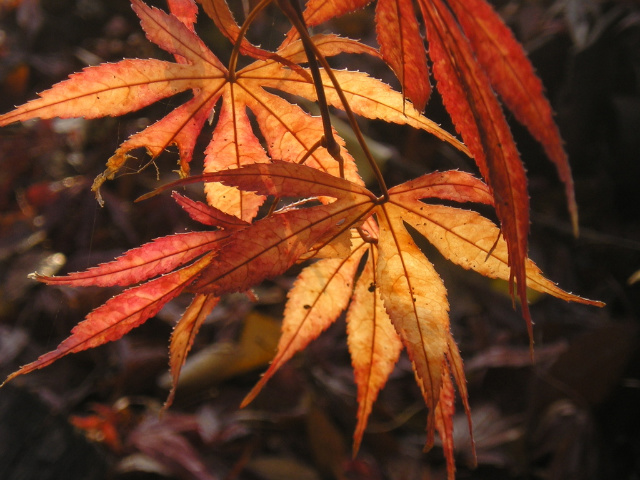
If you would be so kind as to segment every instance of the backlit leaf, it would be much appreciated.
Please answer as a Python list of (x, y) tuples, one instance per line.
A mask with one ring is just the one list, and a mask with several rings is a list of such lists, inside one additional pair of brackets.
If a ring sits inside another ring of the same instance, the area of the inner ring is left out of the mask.
[(394, 203), (403, 204), (408, 203), (413, 205), (416, 200), (431, 198), (435, 198), (460, 202), (474, 202), (493, 205), (493, 196), (485, 183), (465, 172), (455, 171), (447, 171), (445, 172), (433, 172), (408, 181), (389, 190), (390, 197)]
[[(159, 312), (164, 305), (184, 291), (195, 297), (176, 325), (170, 342), (170, 390), (167, 407), (173, 399), (178, 378), (200, 327), (224, 293), (247, 292), (262, 281), (283, 274), (294, 264), (308, 261), (289, 292), (277, 352), (269, 369), (242, 404), (246, 405), (283, 364), (317, 337), (346, 310), (347, 338), (357, 389), (358, 409), (353, 451), (359, 449), (373, 404), (392, 371), (403, 347), (407, 350), (418, 385), (428, 408), (427, 448), (433, 445), (435, 430), (441, 437), (450, 480), (455, 475), (453, 429), (455, 382), (471, 428), (470, 406), (461, 355), (450, 331), (446, 287), (413, 238), (420, 234), (450, 261), (488, 277), (508, 280), (513, 293), (515, 283), (532, 339), (526, 287), (569, 301), (599, 306), (603, 304), (567, 293), (545, 277), (527, 255), (529, 207), (525, 173), (497, 95), (543, 146), (564, 180), (575, 229), (577, 220), (570, 169), (541, 84), (512, 34), (485, 0), (416, 0), (424, 21), (416, 20), (413, 0), (377, 0), (375, 21), (380, 50), (333, 34), (307, 36), (303, 30), (290, 32), (277, 51), (266, 51), (244, 38), (256, 13), (271, 2), (257, 1), (241, 27), (225, 0), (197, 0), (232, 44), (229, 65), (225, 67), (196, 34), (197, 7), (194, 0), (168, 0), (169, 13), (135, 0), (131, 4), (149, 40), (173, 56), (175, 61), (129, 59), (85, 69), (0, 118), (0, 126), (33, 118), (117, 116), (185, 91), (192, 96), (157, 122), (124, 141), (107, 163), (107, 170), (95, 180), (94, 189), (117, 174), (135, 150), (145, 148), (152, 161), (172, 145), (178, 146), (181, 179), (140, 198), (196, 182), (204, 183), (207, 204), (173, 192), (172, 197), (192, 219), (218, 230), (176, 234), (155, 240), (128, 251), (114, 261), (62, 277), (34, 276), (43, 283), (72, 286), (134, 285), (90, 313), (55, 350), (16, 371), (6, 380), (43, 367), (66, 355), (114, 341)], [(428, 173), (389, 189), (371, 161), (380, 196), (366, 188), (344, 140), (330, 127), (328, 107), (346, 111), (357, 138), (352, 112), (364, 118), (406, 125), (428, 132), (474, 158), (486, 183), (467, 173), (455, 171)], [(402, 93), (360, 71), (330, 70), (325, 59), (341, 54), (363, 54), (386, 61), (399, 77)], [(427, 54), (445, 106), (465, 144), (421, 114), (430, 93)], [(303, 15), (310, 26), (369, 5), (370, 0), (310, 0)], [(216, 122), (205, 152), (203, 173), (188, 176), (196, 141), (206, 121)], [(262, 365), (272, 348), (256, 350), (253, 340), (228, 373)], [(495, 208), (500, 226), (476, 212), (448, 206), (448, 202), (480, 203)], [(324, 70), (313, 70), (299, 36), (303, 35)], [(320, 103), (322, 117), (312, 116), (299, 98)], [(248, 62), (239, 61), (237, 54), (253, 56)], [(428, 53), (420, 34), (426, 30)]]
[(297, 352), (303, 349), (322, 332), (331, 325), (348, 305), (353, 289), (353, 280), (364, 249), (359, 248), (347, 258), (323, 259), (305, 268), (298, 277), (289, 293), (282, 326), (282, 332), (276, 355), (267, 371), (243, 401), (243, 406), (251, 402), (275, 372)]
[(469, 401), (468, 391), (464, 371), (462, 357), (456, 343), (451, 334), (449, 333), (447, 359), (451, 375), (454, 378), (458, 392), (464, 408), (468, 423), (468, 426), (471, 443), (472, 455), (473, 460), (477, 465), (476, 451), (472, 423), (471, 411)]
[(376, 8), (376, 25), (377, 37), (382, 56), (396, 74), (400, 82), (404, 95), (410, 99), (417, 110), (421, 113), (424, 109), (431, 92), (425, 49), (421, 47), (424, 41), (420, 34), (412, 0), (378, 0)]
[(433, 266), (417, 247), (402, 223), (401, 211), (392, 205), (385, 205), (380, 208), (378, 215), (380, 234), (378, 241), (379, 256), (377, 264), (377, 277), (381, 296), (388, 314), (406, 349), (413, 366), (417, 381), (429, 410), (427, 429), (428, 435), (427, 445), (432, 445), (435, 426), (434, 421), (434, 414), (440, 395), (445, 354), (448, 348), (446, 341), (449, 329), (448, 304), (445, 287)]
[(187, 355), (191, 349), (195, 338), (201, 326), (213, 309), (219, 303), (219, 298), (211, 295), (196, 295), (174, 328), (172, 333), (169, 351), (170, 353), (170, 361), (171, 389), (165, 404), (164, 408), (168, 408), (173, 402), (180, 372), (186, 360)]
[(369, 4), (373, 0), (308, 0), (304, 14), (306, 23), (310, 26), (314, 26), (324, 22), (331, 18), (340, 16), (352, 12)]
[(194, 0), (166, 0), (171, 13), (189, 28), (193, 31), (193, 26), (196, 21), (198, 10), (198, 8)]
[[(192, 183), (209, 182), (220, 182), (226, 185), (239, 187), (243, 190), (256, 192), (262, 195), (270, 195), (280, 197), (315, 197), (324, 196), (339, 199), (351, 198), (359, 203), (369, 200), (373, 201), (377, 197), (359, 183), (354, 183), (336, 176), (330, 175), (304, 165), (277, 161), (267, 164), (253, 164), (234, 169), (223, 170), (190, 177), (165, 185), (150, 194), (152, 195), (175, 187)], [(137, 200), (145, 199), (146, 195)]]
[(548, 157), (556, 165), (559, 175), (565, 186), (569, 209), (575, 234), (578, 228), (577, 217), (577, 209), (570, 166), (558, 129), (553, 119), (552, 109), (544, 95), (543, 87), (522, 47), (515, 39), (511, 31), (488, 3), (483, 0), (448, 0), (465, 34), (473, 46), (476, 57), (489, 76), (492, 85), (519, 121), (527, 127), (535, 139), (542, 144)]
[[(242, 103), (236, 104), (232, 95), (230, 102), (223, 102), (214, 137), (205, 150), (206, 155), (204, 172), (210, 172), (257, 163), (268, 163), (269, 159), (254, 132), (246, 113), (246, 106)], [(215, 205), (221, 210), (244, 220), (249, 221), (254, 218), (265, 197), (249, 191), (240, 190), (236, 187), (225, 186), (219, 183), (206, 183), (205, 188), (209, 205)]]
[(347, 328), (348, 342), (358, 393), (358, 412), (353, 444), (354, 455), (358, 452), (371, 410), (380, 390), (386, 383), (400, 355), (402, 344), (384, 307), (377, 284), (376, 268), (377, 258), (377, 249), (372, 246), (369, 250), (369, 255), (363, 271), (357, 283), (347, 315)]
[(42, 282), (52, 285), (87, 286), (123, 286), (138, 283), (172, 270), (207, 252), (218, 249), (221, 243), (227, 239), (230, 233), (223, 231), (179, 233), (177, 234), (157, 239), (140, 247), (130, 250), (114, 261), (91, 268), (83, 272), (72, 273), (65, 276), (50, 277), (34, 274), (34, 278)]
[(211, 253), (206, 255), (192, 265), (125, 291), (91, 312), (86, 319), (73, 328), (71, 335), (58, 345), (57, 349), (41, 356), (37, 360), (22, 367), (17, 371), (8, 376), (5, 383), (18, 376), (47, 366), (66, 355), (93, 348), (120, 338), (134, 328), (141, 325), (148, 319), (158, 313), (167, 302), (182, 292), (188, 284), (192, 282), (215, 254)]
[(193, 291), (200, 293), (209, 293), (217, 295), (246, 290), (260, 281), (283, 273), (297, 261), (299, 257), (320, 241), (337, 236), (352, 225), (362, 221), (372, 208), (371, 204), (365, 201), (354, 205), (347, 200), (340, 200), (328, 205), (323, 205), (301, 210), (294, 210), (279, 214), (254, 222), (251, 227), (233, 232), (230, 236), (225, 248), (204, 271), (192, 287)]
[(244, 228), (250, 224), (232, 215), (227, 214), (219, 210), (204, 203), (192, 200), (187, 197), (181, 195), (174, 191), (172, 197), (188, 214), (192, 219), (205, 225), (214, 226), (226, 229), (233, 229)]
[(448, 9), (440, 0), (420, 0), (419, 4), (424, 16), (429, 44), (429, 50), (438, 89), (457, 129), (470, 149), (481, 172), (491, 189), (495, 199), (495, 207), (509, 251), (510, 285), (517, 281), (517, 293), (522, 301), (523, 315), (527, 321), (531, 342), (533, 342), (531, 320), (526, 298), (526, 276), (524, 263), (527, 256), (529, 225), (529, 203), (525, 172), (503, 113), (492, 89), (486, 74), (476, 60), (471, 46)]
[(440, 391), (440, 396), (435, 414), (435, 424), (442, 441), (442, 446), (447, 463), (447, 480), (454, 480), (455, 476), (455, 462), (453, 428), (453, 416), (455, 412), (455, 394), (449, 370), (446, 367), (442, 377), (442, 387)]
[[(422, 234), (449, 260), (465, 268), (470, 269), (490, 278), (510, 279), (507, 244), (500, 236), (500, 231), (494, 223), (475, 212), (441, 205), (429, 205), (418, 202), (411, 204), (407, 202), (402, 205), (402, 219)], [(526, 259), (525, 264), (528, 288), (552, 295), (563, 300), (599, 306), (604, 305), (600, 302), (589, 300), (566, 292), (544, 277), (533, 261)]]

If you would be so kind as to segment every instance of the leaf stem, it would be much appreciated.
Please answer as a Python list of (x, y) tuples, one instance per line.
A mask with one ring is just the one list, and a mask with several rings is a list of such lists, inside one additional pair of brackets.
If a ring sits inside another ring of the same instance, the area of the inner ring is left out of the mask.
[(388, 189), (381, 172), (369, 149), (367, 144), (357, 122), (357, 120), (339, 83), (325, 57), (318, 51), (317, 47), (313, 43), (313, 48), (318, 56), (318, 60), (329, 77), (342, 103), (351, 127), (362, 150), (375, 176), (382, 193), (379, 199), (380, 204), (389, 200)]
[(261, 0), (248, 14), (239, 31), (230, 57), (228, 69), (229, 73), (228, 81), (231, 82), (235, 81), (238, 59), (242, 42), (245, 38), (247, 31), (249, 27), (256, 17), (266, 6), (272, 2), (272, 0)]
[(309, 148), (305, 154), (301, 159), (297, 161), (297, 164), (302, 165), (306, 162), (309, 158), (319, 147), (324, 146), (325, 146), (324, 138), (322, 138), (316, 142)]
[(377, 238), (376, 238), (372, 236), (361, 227), (363, 226), (359, 226), (355, 228), (365, 243), (377, 245), (378, 241)]
[(333, 132), (328, 105), (316, 56), (313, 46), (313, 42), (310, 37), (308, 31), (300, 6), (297, 0), (279, 0), (278, 3), (283, 12), (290, 20), (301, 36), (301, 40), (306, 54), (316, 92), (317, 99), (323, 124), (324, 136), (323, 145), (331, 156), (338, 162), (339, 166), (340, 177), (344, 179), (344, 161), (341, 155), (340, 146), (335, 139)]
[[(324, 142), (323, 143), (324, 137), (315, 143), (310, 147), (302, 158), (297, 162), (299, 165), (303, 165), (310, 157), (319, 147), (323, 146)], [(281, 198), (278, 196), (274, 198), (269, 210), (265, 216), (271, 216), (275, 211)]]
[[(382, 193), (378, 200), (379, 204), (389, 200), (388, 189), (381, 172), (367, 145), (354, 114), (340, 85), (329, 64), (310, 37), (299, 6), (296, 0), (288, 0), (299, 13), (295, 17), (287, 11), (290, 5), (283, 0), (279, 0), (278, 4), (290, 19), (300, 35), (307, 55), (312, 72), (316, 89), (323, 122), (329, 123), (329, 128), (325, 130), (325, 137), (330, 138), (335, 142), (330, 125), (330, 119), (324, 91), (324, 86), (321, 79), (317, 80), (314, 73), (313, 65), (319, 62), (331, 81), (340, 99), (354, 134), (371, 168)], [(326, 132), (331, 132), (330, 137)]]

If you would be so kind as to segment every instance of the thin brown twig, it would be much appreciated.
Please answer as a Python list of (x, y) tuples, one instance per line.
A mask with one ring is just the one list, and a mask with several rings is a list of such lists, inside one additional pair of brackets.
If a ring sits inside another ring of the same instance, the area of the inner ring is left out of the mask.
[[(353, 132), (373, 172), (382, 193), (378, 200), (381, 203), (388, 201), (389, 196), (387, 187), (381, 172), (366, 143), (366, 142), (344, 92), (326, 59), (319, 50), (309, 35), (307, 29), (300, 31), (301, 39), (307, 38), (309, 47), (311, 48), (315, 57), (325, 71), (337, 93), (343, 106)], [(316, 90), (324, 90), (324, 85), (320, 81), (321, 87), (320, 89), (316, 83)]]
[(230, 57), (228, 69), (229, 71), (229, 82), (235, 81), (236, 72), (238, 60), (240, 53), (240, 49), (249, 27), (253, 22), (258, 14), (268, 5), (274, 0), (261, 0), (249, 13), (246, 18), (241, 27), (237, 37)]
[(322, 120), (324, 133), (323, 145), (331, 156), (338, 162), (339, 166), (340, 177), (344, 179), (344, 160), (341, 155), (341, 150), (340, 146), (335, 139), (333, 132), (328, 105), (325, 94), (319, 67), (313, 47), (313, 42), (309, 36), (307, 27), (299, 4), (297, 0), (279, 0), (278, 4), (283, 12), (290, 20), (301, 36), (301, 40), (306, 54), (314, 85), (316, 90), (316, 94)]

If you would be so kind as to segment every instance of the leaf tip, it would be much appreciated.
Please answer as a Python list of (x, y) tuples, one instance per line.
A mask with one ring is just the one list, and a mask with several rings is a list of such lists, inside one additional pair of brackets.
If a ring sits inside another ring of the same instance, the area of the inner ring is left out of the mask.
[(47, 284), (51, 283), (52, 277), (36, 272), (31, 272), (27, 277), (32, 280)]
[(26, 370), (25, 371), (25, 367), (27, 367), (31, 364), (24, 366), (21, 367), (16, 371), (7, 376), (5, 380), (0, 384), (0, 388), (1, 390), (4, 386), (15, 378), (25, 373), (27, 373), (34, 369)]
[(579, 226), (577, 208), (571, 208), (570, 210), (572, 229), (573, 235), (575, 239), (579, 238)]
[(155, 196), (155, 192), (153, 191), (151, 192), (149, 192), (138, 197), (134, 200), (134, 204), (135, 203), (141, 202)]
[(354, 437), (352, 448), (352, 459), (356, 458), (360, 448), (362, 439), (361, 436), (356, 436), (358, 437)]
[(163, 405), (160, 410), (161, 415), (168, 411), (168, 410), (171, 406), (173, 403), (175, 396), (176, 390), (177, 384), (176, 386), (175, 380), (172, 385), (171, 389)]
[(425, 445), (423, 449), (423, 453), (428, 453), (433, 447), (435, 443), (435, 432), (436, 428), (434, 406), (434, 408), (429, 410), (427, 418), (427, 425), (426, 429), (427, 433), (427, 439)]
[(530, 359), (532, 364), (535, 363), (534, 350), (533, 322), (529, 308), (525, 290), (523, 294), (522, 290), (519, 295), (521, 302), (522, 310), (522, 314), (526, 322), (529, 341), (529, 345)]
[(262, 388), (264, 383), (261, 379), (245, 397), (240, 404), (240, 408), (244, 408), (248, 406), (255, 398), (258, 395)]

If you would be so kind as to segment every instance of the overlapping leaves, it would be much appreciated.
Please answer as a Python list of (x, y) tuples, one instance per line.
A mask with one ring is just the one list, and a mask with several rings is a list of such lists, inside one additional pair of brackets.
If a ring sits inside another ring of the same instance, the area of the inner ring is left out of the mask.
[[(73, 329), (72, 335), (55, 350), (17, 371), (9, 379), (50, 364), (62, 356), (115, 340), (157, 313), (167, 302), (185, 290), (208, 298), (197, 298), (198, 307), (190, 307), (176, 329), (172, 342), (184, 346), (172, 348), (172, 353), (182, 360), (192, 342), (182, 340), (184, 323), (197, 325), (201, 316), (197, 311), (213, 302), (212, 298), (228, 293), (245, 291), (262, 280), (284, 272), (316, 244), (325, 242), (358, 223), (371, 210), (372, 195), (361, 186), (310, 168), (280, 162), (267, 165), (254, 165), (207, 175), (207, 180), (218, 181), (265, 195), (289, 195), (318, 194), (336, 198), (335, 202), (304, 209), (290, 209), (259, 220), (248, 226), (229, 226), (218, 220), (225, 215), (212, 207), (205, 207), (212, 213), (207, 217), (220, 228), (213, 231), (179, 234), (159, 239), (128, 252), (115, 261), (63, 277), (34, 277), (48, 284), (78, 286), (96, 285), (101, 286), (128, 285), (147, 281), (120, 294), (89, 314), (86, 320)], [(182, 204), (193, 217), (202, 217), (204, 205)], [(175, 366), (177, 361), (172, 358), (171, 365)]]
[[(152, 158), (174, 143), (179, 149), (182, 180), (176, 183), (206, 182), (207, 204), (174, 193), (174, 198), (191, 218), (214, 229), (168, 236), (129, 251), (115, 261), (62, 277), (34, 277), (52, 285), (87, 286), (132, 286), (89, 314), (57, 348), (9, 376), (7, 380), (45, 366), (66, 355), (116, 340), (157, 313), (166, 303), (184, 291), (195, 296), (177, 324), (170, 341), (171, 403), (180, 371), (202, 323), (224, 294), (246, 291), (263, 280), (283, 273), (294, 264), (312, 258), (315, 262), (304, 268), (288, 295), (281, 339), (272, 365), (243, 403), (248, 403), (280, 367), (346, 311), (348, 343), (355, 374), (359, 407), (353, 445), (357, 452), (373, 404), (404, 347), (428, 409), (427, 446), (431, 446), (436, 429), (442, 437), (450, 478), (454, 473), (453, 444), (454, 382), (469, 416), (469, 408), (461, 356), (450, 333), (446, 289), (433, 266), (418, 248), (410, 230), (418, 232), (450, 261), (489, 277), (516, 281), (526, 319), (530, 322), (524, 293), (526, 286), (568, 301), (600, 305), (565, 292), (545, 278), (527, 257), (528, 207), (525, 173), (493, 89), (547, 150), (567, 186), (571, 211), (575, 214), (570, 173), (547, 102), (524, 54), (497, 16), (482, 0), (470, 2), (419, 0), (438, 89), (468, 148), (420, 114), (431, 93), (424, 51), (411, 0), (378, 0), (376, 17), (381, 54), (402, 81), (402, 94), (361, 72), (323, 70), (314, 83), (303, 43), (292, 33), (275, 53), (249, 44), (224, 0), (198, 0), (217, 26), (235, 45), (228, 69), (201, 41), (194, 31), (197, 9), (193, 0), (168, 0), (171, 14), (131, 0), (148, 38), (175, 57), (175, 61), (129, 60), (87, 68), (10, 113), (0, 116), (0, 125), (32, 118), (120, 115), (189, 89), (193, 97), (156, 123), (126, 140), (109, 160), (105, 173), (95, 181), (96, 189), (124, 165), (133, 150), (144, 147)], [(473, 155), (488, 185), (468, 174), (456, 171), (428, 174), (387, 190), (382, 181), (380, 198), (365, 188), (343, 141), (332, 131), (341, 152), (329, 154), (323, 121), (284, 99), (288, 93), (316, 101), (321, 92), (327, 104), (359, 115), (412, 126), (430, 132), (464, 152)], [(318, 35), (311, 40), (318, 60), (342, 53), (380, 55), (375, 49), (332, 35)], [(309, 0), (305, 20), (314, 25), (367, 4), (370, 0)], [(204, 175), (187, 178), (197, 136), (220, 102), (217, 124), (205, 152)], [(500, 228), (474, 211), (437, 204), (432, 200), (485, 203), (496, 207)], [(259, 217), (259, 209), (269, 196), (276, 206), (282, 196), (304, 200)], [(256, 61), (237, 71), (237, 53), (253, 56)]]
[[(459, 1), (453, 0), (418, 0), (428, 42), (428, 54), (431, 59), (438, 90), (457, 130), (467, 145), (496, 199), (495, 207), (508, 247), (512, 272), (510, 282), (512, 289), (515, 280), (531, 336), (531, 320), (526, 301), (525, 259), (527, 255), (529, 224), (529, 203), (525, 171), (501, 107), (496, 96), (495, 91), (516, 117), (544, 147), (566, 187), (566, 192), (574, 233), (578, 231), (577, 212), (570, 169), (558, 130), (553, 120), (551, 108), (543, 93), (543, 88), (522, 48), (486, 0)], [(377, 33), (383, 56), (396, 73), (402, 85), (404, 94), (420, 109), (425, 105), (429, 93), (424, 54), (423, 41), (417, 31), (413, 0), (378, 0), (376, 6)], [(317, 25), (329, 19), (355, 10), (369, 4), (372, 0), (308, 0), (305, 18), (309, 25)], [(415, 85), (425, 85), (421, 91)]]
[[(182, 176), (187, 176), (197, 136), (217, 103), (222, 97), (220, 117), (206, 151), (205, 172), (255, 163), (264, 163), (273, 158), (294, 162), (306, 159), (306, 164), (337, 175), (339, 168), (334, 158), (323, 148), (314, 148), (323, 136), (321, 119), (308, 114), (299, 107), (266, 90), (272, 88), (316, 100), (310, 75), (303, 69), (289, 67), (307, 61), (300, 41), (278, 51), (274, 59), (259, 60), (238, 71), (229, 71), (190, 28), (176, 17), (136, 0), (132, 4), (149, 39), (179, 59), (177, 63), (148, 59), (134, 59), (88, 68), (42, 93), (40, 97), (0, 117), (0, 126), (32, 118), (114, 116), (133, 111), (180, 92), (192, 90), (193, 97), (159, 121), (126, 140), (108, 161), (106, 171), (95, 181), (94, 188), (98, 189), (105, 179), (113, 177), (124, 165), (131, 151), (143, 147), (154, 158), (174, 143), (179, 149)], [(342, 76), (350, 75), (355, 89), (351, 105), (358, 114), (397, 123), (407, 123), (435, 134), (464, 151), (465, 147), (453, 137), (415, 110), (403, 107), (402, 96), (381, 82), (359, 72), (337, 72)], [(220, 186), (209, 185), (207, 189), (209, 202), (221, 210), (247, 220), (254, 217), (263, 199), (249, 192), (230, 191)], [(315, 43), (323, 55), (329, 56), (344, 52), (376, 54), (375, 50), (357, 42), (330, 35), (317, 37)], [(344, 148), (341, 153), (345, 163), (345, 178), (357, 182), (358, 176), (353, 158)], [(267, 152), (263, 148), (250, 123), (247, 108), (255, 115)]]
[[(353, 449), (358, 449), (373, 402), (390, 374), (402, 348), (406, 348), (413, 365), (418, 383), (430, 412), (428, 424), (428, 445), (432, 445), (434, 429), (438, 430), (445, 444), (451, 440), (451, 414), (453, 392), (450, 377), (454, 378), (467, 409), (466, 388), (460, 355), (450, 333), (446, 290), (436, 270), (415, 244), (405, 225), (412, 226), (452, 262), (492, 278), (509, 279), (508, 249), (495, 224), (473, 211), (435, 204), (423, 203), (424, 199), (437, 199), (494, 204), (489, 188), (482, 182), (463, 172), (452, 171), (426, 175), (390, 189), (388, 202), (372, 206), (373, 216), (354, 234), (349, 255), (342, 258), (322, 259), (303, 270), (289, 294), (278, 351), (269, 369), (243, 403), (249, 403), (274, 373), (297, 352), (303, 349), (335, 320), (347, 306), (348, 338), (358, 390), (359, 411)], [(567, 300), (595, 305), (600, 304), (565, 292), (544, 277), (531, 260), (525, 260), (527, 281), (530, 288)], [(365, 264), (360, 277), (356, 276), (357, 266), (365, 257)], [(453, 457), (448, 455), (449, 469), (453, 472)]]
[[(209, 206), (178, 200), (193, 218), (207, 218), (207, 223), (227, 228), (165, 237), (130, 251), (113, 262), (62, 277), (36, 277), (48, 284), (77, 286), (98, 285), (103, 286), (145, 282), (118, 295), (89, 314), (56, 349), (12, 374), (8, 379), (41, 368), (66, 355), (115, 340), (157, 313), (163, 305), (184, 290), (197, 295), (177, 325), (171, 340), (171, 366), (174, 386), (195, 333), (221, 294), (244, 291), (264, 279), (283, 273), (312, 249), (318, 250), (334, 241), (342, 241), (345, 232), (352, 232), (350, 247), (344, 256), (323, 258), (304, 269), (289, 294), (278, 351), (270, 368), (244, 402), (249, 402), (281, 365), (329, 326), (347, 308), (349, 346), (352, 353), (360, 405), (354, 445), (358, 449), (372, 405), (404, 346), (412, 362), (417, 380), (430, 411), (427, 429), (429, 446), (436, 428), (445, 442), (451, 441), (451, 412), (447, 413), (445, 399), (453, 396), (452, 375), (467, 405), (460, 355), (450, 333), (446, 289), (431, 263), (417, 247), (405, 225), (411, 225), (453, 262), (493, 278), (510, 278), (506, 242), (498, 239), (499, 227), (473, 211), (422, 202), (423, 198), (493, 203), (488, 187), (468, 174), (457, 171), (429, 174), (390, 189), (388, 201), (381, 203), (377, 197), (360, 185), (302, 165), (276, 161), (270, 164), (256, 164), (209, 174), (186, 181), (216, 181), (267, 196), (319, 196), (336, 200), (306, 208), (288, 208), (247, 225), (225, 223), (225, 214)], [(535, 289), (569, 301), (597, 304), (565, 292), (543, 277), (532, 261), (526, 260), (528, 284)], [(358, 267), (366, 254), (365, 267), (358, 277)], [(452, 470), (454, 458), (447, 458)]]

